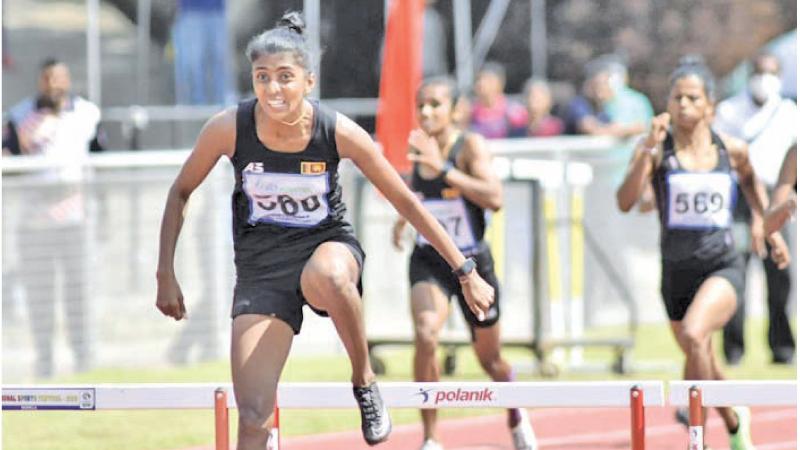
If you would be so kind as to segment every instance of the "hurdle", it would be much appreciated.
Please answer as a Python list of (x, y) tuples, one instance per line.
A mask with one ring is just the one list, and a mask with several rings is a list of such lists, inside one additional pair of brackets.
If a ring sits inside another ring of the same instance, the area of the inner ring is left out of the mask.
[[(379, 383), (384, 402), (388, 408), (432, 409), (443, 408), (505, 408), (626, 407), (631, 409), (631, 449), (644, 450), (644, 407), (649, 406), (663, 406), (665, 402), (662, 381), (600, 381), (595, 382), (440, 382), (436, 383), (394, 382)], [(75, 410), (80, 411), (138, 409), (215, 409), (215, 450), (229, 450), (229, 435), (228, 409), (236, 408), (230, 383), (170, 383), (164, 384), (109, 384), (87, 385), (4, 385), (2, 390), (3, 410)], [(280, 449), (279, 415), (281, 409), (305, 409), (324, 408), (329, 409), (358, 408), (349, 383), (333, 382), (329, 383), (280, 383), (278, 387), (272, 442), (273, 448)]]
[(754, 381), (685, 380), (681, 381), (671, 381), (669, 385), (671, 406), (689, 406), (689, 450), (702, 450), (704, 446), (704, 434), (703, 407), (763, 406), (795, 406), (797, 402), (797, 383), (793, 381)]

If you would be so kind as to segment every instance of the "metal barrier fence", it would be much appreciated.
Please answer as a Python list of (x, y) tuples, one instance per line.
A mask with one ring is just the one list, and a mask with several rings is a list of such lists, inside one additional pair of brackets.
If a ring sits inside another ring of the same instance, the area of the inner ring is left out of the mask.
[[(195, 360), (224, 358), (229, 340), (229, 307), (234, 277), (230, 231), (230, 194), (234, 180), (228, 162), (221, 162), (193, 196), (177, 251), (176, 268), (186, 299), (190, 319), (179, 323), (164, 319), (154, 307), (158, 228), (166, 193), (188, 151), (171, 150), (91, 155), (86, 161), (60, 162), (28, 157), (2, 158), (3, 186), (3, 378), (11, 383), (94, 366), (139, 366), (181, 364)], [(535, 288), (551, 304), (556, 295), (565, 313), (561, 326), (564, 338), (573, 338), (572, 323), (589, 326), (632, 323), (629, 310), (637, 311), (639, 321), (664, 320), (658, 297), (657, 223), (654, 216), (623, 216), (615, 209), (613, 193), (628, 156), (628, 149), (613, 140), (565, 137), (495, 141), (492, 145), (499, 174), (517, 180), (540, 178), (552, 216), (552, 228), (559, 240), (540, 242), (539, 249), (561, 256), (558, 270), (533, 266), (532, 200), (525, 184), (507, 182), (504, 214), (505, 232), (495, 236), (504, 301), (503, 331), (508, 339), (529, 339), (536, 330), (532, 308)], [(357, 169), (342, 163), (342, 180), (351, 221), (361, 223), (358, 232), (367, 253), (364, 278), (367, 335), (408, 339), (412, 331), (408, 309), (407, 254), (394, 252), (389, 242), (389, 231), (396, 214), (369, 184), (356, 190)], [(305, 327), (293, 346), (295, 353), (344, 353), (329, 320), (306, 313)], [(575, 255), (570, 239), (575, 189), (559, 189), (575, 177), (583, 179), (583, 198), (587, 245), (593, 237), (597, 248)], [(462, 339), (468, 334), (458, 318), (449, 331), (454, 339)], [(533, 270), (548, 270), (538, 288), (531, 281)], [(638, 267), (636, 280), (620, 276), (630, 265)], [(635, 305), (626, 302), (625, 290), (632, 292)], [(568, 357), (580, 359), (579, 348)], [(573, 258), (584, 260), (583, 264), (570, 264)], [(577, 303), (574, 293), (584, 292)]]

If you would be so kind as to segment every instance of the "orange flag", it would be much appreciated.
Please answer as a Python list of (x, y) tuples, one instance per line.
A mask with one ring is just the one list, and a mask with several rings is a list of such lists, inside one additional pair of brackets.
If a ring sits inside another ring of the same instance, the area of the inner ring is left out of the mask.
[(382, 145), (384, 154), (391, 164), (401, 173), (410, 172), (411, 164), (406, 158), (408, 135), (415, 126), (415, 95), (421, 79), (424, 0), (392, 0), (384, 43), (384, 56), (381, 73), (376, 124), (377, 139)]

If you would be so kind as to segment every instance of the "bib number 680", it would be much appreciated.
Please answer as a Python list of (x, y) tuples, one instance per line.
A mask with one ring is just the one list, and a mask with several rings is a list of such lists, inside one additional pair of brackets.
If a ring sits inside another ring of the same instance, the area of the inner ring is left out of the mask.
[(257, 204), (263, 209), (270, 212), (279, 206), (282, 213), (289, 216), (293, 216), (297, 214), (301, 207), (306, 212), (310, 212), (314, 211), (320, 207), (321, 203), (316, 195), (308, 197), (299, 201), (290, 196), (281, 194), (276, 197), (272, 195), (268, 195), (258, 196)]

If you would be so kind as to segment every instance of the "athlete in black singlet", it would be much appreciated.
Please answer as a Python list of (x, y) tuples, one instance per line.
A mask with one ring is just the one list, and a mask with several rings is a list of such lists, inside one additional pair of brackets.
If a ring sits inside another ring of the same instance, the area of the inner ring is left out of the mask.
[[(485, 141), (479, 135), (459, 130), (452, 122), (455, 89), (453, 80), (439, 77), (424, 81), (417, 93), (418, 122), (421, 128), (412, 132), (409, 139), (411, 150), (409, 157), (414, 163), (411, 186), (425, 206), (439, 221), (462, 252), (475, 258), (478, 273), (495, 288), (496, 300), (484, 317), (477, 317), (467, 305), (458, 278), (454, 276), (446, 262), (433, 248), (424, 236), (418, 234), (409, 265), (411, 304), (415, 337), (414, 373), (415, 381), (439, 381), (439, 370), (436, 355), (439, 334), (448, 316), (450, 299), (455, 296), (472, 335), (474, 350), (483, 369), (496, 381), (512, 381), (512, 368), (500, 355), (500, 324), (499, 287), (490, 250), (484, 239), (487, 209), (497, 211), (502, 205), (502, 186), (493, 169)], [(508, 423), (516, 450), (532, 450), (536, 448), (536, 440), (525, 409), (510, 409)], [(421, 450), (441, 450), (436, 428), (436, 410), (424, 409), (422, 413), (424, 436)], [(406, 220), (401, 217), (396, 223), (393, 234), (394, 244), (399, 247)]]
[(370, 446), (387, 439), (391, 428), (390, 417), (382, 401), (368, 357), (359, 289), (364, 253), (346, 223), (336, 168), (340, 158), (350, 158), (400, 213), (428, 239), (458, 276), (469, 308), (478, 315), (485, 314), (493, 301), (493, 288), (482, 279), (432, 215), (428, 213), (376, 147), (367, 133), (352, 121), (307, 99), (315, 83), (302, 20), (297, 12), (285, 14), (277, 27), (252, 38), (247, 48), (256, 100), (246, 101), (211, 118), (204, 127), (193, 150), (169, 192), (162, 223), (159, 254), (157, 308), (177, 321), (185, 317), (183, 297), (173, 269), (175, 248), (183, 220), (183, 211), (191, 194), (223, 155), (229, 157), (235, 169), (236, 183), (232, 199), (234, 248), (237, 277), (232, 312), (231, 370), (239, 417), (237, 450), (263, 450), (268, 444), (277, 385), (295, 333), (301, 330), (303, 304), (330, 316), (351, 361), (353, 392), (361, 412), (363, 436)]
[[(639, 199), (646, 185), (651, 182), (657, 201), (661, 224), (662, 294), (673, 333), (685, 357), (684, 378), (688, 380), (720, 380), (724, 378), (711, 346), (711, 335), (727, 322), (736, 309), (736, 287), (742, 280), (742, 258), (734, 252), (731, 225), (737, 180), (751, 208), (755, 225), (752, 229), (754, 239), (763, 239), (763, 214), (766, 203), (766, 190), (756, 179), (743, 141), (715, 134), (710, 127), (714, 103), (714, 83), (709, 71), (700, 61), (687, 61), (676, 69), (670, 79), (671, 88), (666, 112), (654, 118), (650, 132), (636, 147), (624, 181), (616, 193), (620, 210), (628, 212)], [(731, 450), (753, 449), (749, 428), (749, 411), (745, 408), (717, 408), (729, 432)], [(779, 233), (773, 233), (767, 237), (778, 254), (778, 265), (788, 264), (788, 250)]]

